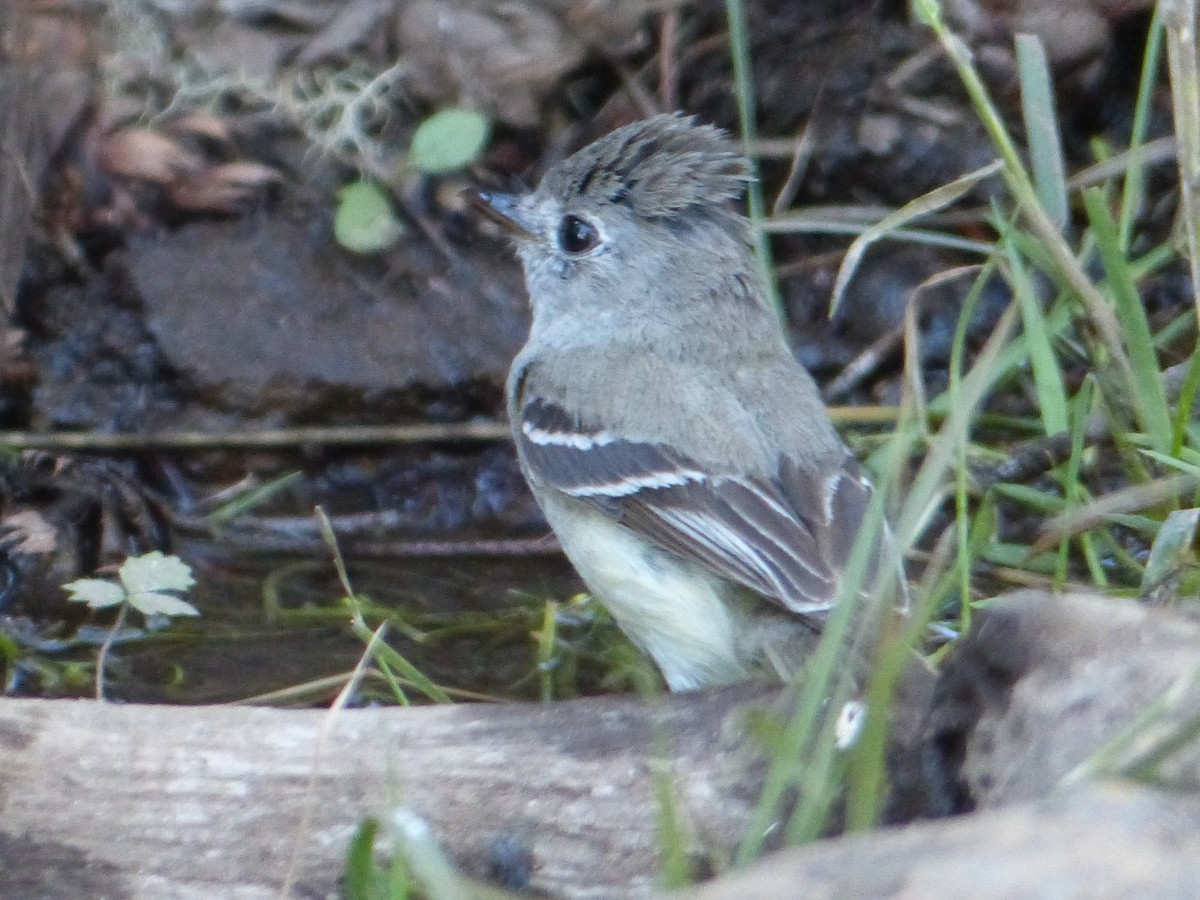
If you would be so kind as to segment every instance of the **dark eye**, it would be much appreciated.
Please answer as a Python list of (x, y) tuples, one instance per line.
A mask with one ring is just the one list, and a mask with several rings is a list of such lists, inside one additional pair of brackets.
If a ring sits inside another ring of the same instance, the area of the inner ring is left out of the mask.
[(584, 219), (574, 215), (565, 215), (561, 221), (558, 232), (558, 242), (561, 248), (568, 253), (575, 254), (585, 253), (600, 245), (600, 234), (597, 228)]

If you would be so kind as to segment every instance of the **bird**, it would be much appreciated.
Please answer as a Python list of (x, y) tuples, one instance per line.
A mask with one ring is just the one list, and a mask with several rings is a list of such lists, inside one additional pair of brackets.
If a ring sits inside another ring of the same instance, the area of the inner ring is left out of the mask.
[(476, 204), (510, 234), (523, 269), (533, 315), (528, 340), (512, 362), (505, 396), (520, 467), (561, 547), (589, 590), (633, 642), (653, 659), (671, 691), (691, 690), (761, 677), (789, 678), (811, 652), (829, 611), (838, 600), (841, 580), (871, 500), (873, 486), (833, 426), (814, 381), (792, 354), (753, 247), (751, 223), (735, 206), (752, 174), (748, 163), (723, 130), (681, 113), (667, 113), (619, 127), (548, 169), (535, 190), (525, 193), (479, 192)]

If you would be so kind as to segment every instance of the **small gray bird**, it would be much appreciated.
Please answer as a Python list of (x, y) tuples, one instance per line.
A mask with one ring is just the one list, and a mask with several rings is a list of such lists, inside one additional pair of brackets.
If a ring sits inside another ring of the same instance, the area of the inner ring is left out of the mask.
[(672, 691), (726, 683), (763, 673), (788, 676), (808, 652), (831, 604), (869, 502), (871, 486), (834, 430), (813, 381), (790, 353), (753, 255), (749, 222), (728, 204), (742, 194), (750, 170), (723, 132), (677, 113), (633, 123), (608, 134), (548, 171), (535, 192), (525, 195), (481, 194), (490, 216), (511, 230), (524, 268), (533, 312), (531, 335), (511, 367), (506, 399), (523, 472), (567, 555), (587, 585), (629, 637), (655, 660)]

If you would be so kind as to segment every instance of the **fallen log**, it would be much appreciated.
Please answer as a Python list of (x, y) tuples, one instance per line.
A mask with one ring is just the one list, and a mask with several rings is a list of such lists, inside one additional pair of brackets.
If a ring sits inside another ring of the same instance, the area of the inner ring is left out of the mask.
[[(516, 857), (534, 895), (573, 898), (652, 896), (661, 865), (656, 773), (668, 773), (689, 838), (719, 860), (741, 841), (761, 783), (763, 763), (743, 725), (747, 707), (776, 703), (780, 688), (749, 686), (651, 699), (612, 697), (552, 704), (326, 711), (112, 705), (86, 701), (0, 700), (0, 897), (25, 900), (336, 897), (347, 843), (360, 821), (402, 808), (423, 820), (465, 874), (494, 879)], [(1200, 784), (1196, 723), (1200, 718), (1200, 622), (1193, 616), (1124, 601), (1025, 594), (1002, 599), (980, 613), (939, 679), (936, 702), (923, 730), (921, 702), (901, 703), (893, 750), (923, 748), (920, 760), (950, 779), (958, 776), (969, 799), (990, 810), (966, 817), (820, 842), (709, 884), (703, 897), (792, 897), (801, 876), (814, 897), (955, 897), (964, 883), (947, 877), (936, 892), (939, 858), (966, 871), (990, 869), (1012, 891), (979, 896), (1052, 896), (1055, 884), (1086, 885), (1071, 895), (1119, 897), (1142, 877), (1151, 896), (1200, 896), (1193, 844), (1200, 808), (1181, 788)]]
[(248, 899), (288, 897), (335, 897), (347, 842), (360, 821), (402, 805), (427, 821), (458, 866), (469, 875), (487, 877), (500, 847), (524, 846), (532, 863), (530, 888), (567, 898), (638, 897), (652, 892), (659, 869), (654, 782), (655, 748), (661, 748), (690, 824), (709, 846), (730, 848), (740, 839), (760, 771), (736, 724), (737, 711), (748, 702), (768, 700), (774, 691), (760, 686), (655, 699), (603, 698), (541, 706), (471, 706), (326, 711), (112, 705), (89, 701), (0, 700), (0, 896), (33, 900), (212, 898)]
[(1091, 784), (1031, 802), (965, 816), (823, 841), (775, 854), (748, 870), (686, 891), (687, 900), (786, 900), (802, 896), (806, 900), (1012, 900), (1059, 900), (1067, 897), (1094, 900), (1123, 900), (1134, 897), (1162, 900), (1192, 900), (1200, 895), (1200, 801), (1195, 796), (1124, 784)]

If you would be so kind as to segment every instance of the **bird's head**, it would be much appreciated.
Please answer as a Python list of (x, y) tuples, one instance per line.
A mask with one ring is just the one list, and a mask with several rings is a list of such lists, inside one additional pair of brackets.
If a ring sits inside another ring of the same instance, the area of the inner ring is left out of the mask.
[(601, 298), (632, 302), (652, 284), (679, 285), (681, 300), (687, 300), (687, 282), (704, 278), (707, 272), (727, 272), (750, 260), (747, 220), (728, 204), (741, 195), (750, 176), (747, 162), (721, 130), (677, 113), (661, 115), (616, 129), (548, 170), (535, 192), (522, 195), (487, 193), (479, 195), (485, 212), (511, 232), (524, 267), (535, 316), (546, 303), (577, 306)]

